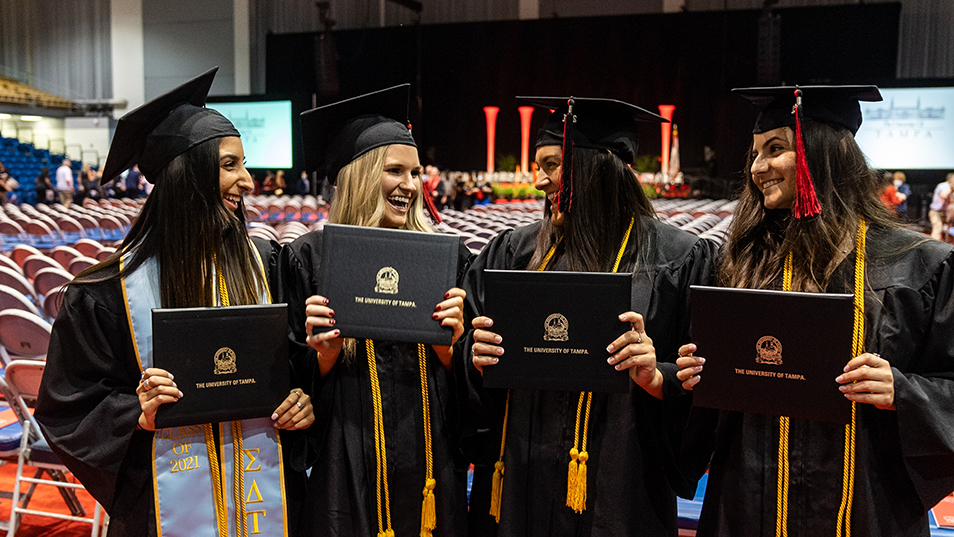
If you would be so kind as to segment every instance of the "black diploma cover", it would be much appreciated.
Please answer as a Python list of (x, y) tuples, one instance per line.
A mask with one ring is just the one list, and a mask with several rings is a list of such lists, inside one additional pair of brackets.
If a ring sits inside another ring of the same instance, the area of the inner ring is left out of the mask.
[(485, 310), (494, 323), (491, 330), (500, 335), (505, 352), (496, 365), (484, 367), (483, 382), (484, 387), (609, 392), (626, 393), (629, 389), (629, 377), (626, 371), (617, 371), (607, 361), (610, 355), (605, 348), (624, 332), (630, 329), (630, 325), (619, 321), (618, 315), (630, 310), (631, 273), (577, 273), (569, 272), (485, 270)]
[(328, 224), (323, 229), (321, 262), (318, 278), (318, 292), (329, 300), (329, 305), (335, 312), (335, 329), (340, 329), (342, 337), (346, 337), (441, 345), (451, 345), (453, 330), (441, 326), (432, 317), (436, 305), (444, 299), (444, 293), (456, 285), (459, 240), (458, 236), (411, 231)]
[(698, 345), (698, 355), (706, 358), (701, 382), (693, 388), (693, 404), (699, 406), (844, 424), (850, 421), (850, 403), (839, 390), (835, 378), (843, 372), (844, 365), (852, 359), (853, 295), (722, 288), (691, 286), (691, 340)]
[(155, 421), (157, 428), (213, 423), (270, 416), (289, 394), (290, 382), (288, 348), (287, 304), (204, 308), (153, 309), (153, 365), (171, 372), (183, 396), (178, 402), (159, 405)]

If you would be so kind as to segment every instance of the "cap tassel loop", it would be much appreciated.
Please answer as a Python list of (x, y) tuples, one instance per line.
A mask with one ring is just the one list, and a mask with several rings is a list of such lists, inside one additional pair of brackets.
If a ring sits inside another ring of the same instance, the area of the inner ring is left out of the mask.
[(794, 112), (796, 117), (796, 198), (793, 210), (794, 217), (798, 219), (814, 217), (821, 213), (821, 208), (815, 190), (806, 157), (802, 126), (803, 115), (802, 110), (802, 92), (799, 88), (795, 90), (796, 103)]

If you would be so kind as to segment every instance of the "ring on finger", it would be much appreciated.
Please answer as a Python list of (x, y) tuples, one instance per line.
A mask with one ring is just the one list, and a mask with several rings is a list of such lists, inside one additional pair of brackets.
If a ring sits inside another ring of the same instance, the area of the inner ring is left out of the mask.
[(142, 381), (142, 385), (145, 391), (148, 391), (151, 387), (149, 383), (149, 379), (145, 379)]
[(303, 407), (302, 403), (299, 401), (298, 401), (294, 404), (300, 409), (304, 408)]
[(641, 333), (637, 331), (637, 339), (636, 343), (639, 344), (641, 344), (643, 340)]
[(299, 389), (296, 389), (291, 391), (291, 393), (297, 394), (295, 395), (300, 398), (302, 397), (302, 393)]

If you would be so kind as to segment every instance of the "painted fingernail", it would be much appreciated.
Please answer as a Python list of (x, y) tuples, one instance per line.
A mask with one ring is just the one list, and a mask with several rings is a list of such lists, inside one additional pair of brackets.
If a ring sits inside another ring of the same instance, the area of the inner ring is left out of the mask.
[(171, 372), (170, 374), (169, 372), (168, 377), (170, 380), (174, 379), (174, 376)]
[(329, 301), (326, 297), (325, 299), (323, 299), (322, 303), (326, 305), (330, 302)]
[(497, 348), (495, 351), (495, 352), (497, 355), (501, 355), (504, 353), (504, 349), (502, 348)]
[(335, 316), (335, 312), (332, 310), (331, 312), (330, 310), (329, 317), (333, 317)]
[(498, 344), (502, 342), (502, 337), (498, 335), (499, 336), (495, 336), (494, 341), (494, 342)]
[(620, 371), (621, 365), (622, 364), (616, 364), (618, 365), (614, 366), (614, 369), (618, 371), (619, 369)]
[(702, 366), (696, 366), (695, 368), (694, 366), (694, 371), (697, 372), (701, 372), (702, 368), (703, 370)]
[(611, 344), (606, 347), (607, 352), (611, 353), (614, 352), (614, 346)]
[(706, 358), (698, 358), (698, 360), (700, 364), (704, 364), (706, 360), (704, 359)]
[(839, 376), (835, 378), (836, 382), (841, 383), (843, 382), (843, 376)]
[(444, 299), (449, 298), (450, 294), (449, 292), (448, 292), (444, 294)]
[(278, 414), (277, 413), (273, 413), (271, 416), (272, 421), (277, 420), (278, 416)]
[(436, 319), (435, 320), (438, 318), (438, 314), (437, 313), (433, 313), (435, 314), (432, 314), (432, 319)]
[(178, 397), (181, 398), (183, 397), (183, 394), (180, 390), (178, 393)]
[(334, 326), (336, 322), (335, 319), (331, 319), (329, 323), (332, 326)]
[(435, 307), (435, 311), (441, 311), (441, 307), (442, 306), (438, 305)]
[(497, 363), (499, 362), (499, 358), (495, 358), (497, 357), (493, 358), (492, 359), (493, 363)]
[(625, 319), (625, 315), (624, 314), (620, 314), (618, 317), (620, 321), (623, 321)]
[(488, 327), (489, 327), (493, 325), (493, 320), (491, 319), (487, 319), (485, 326)]
[(613, 357), (609, 357), (607, 360), (607, 363), (612, 364), (614, 359)]
[(336, 336), (340, 336), (341, 333), (340, 330), (335, 329), (337, 330), (334, 331), (335, 335)]

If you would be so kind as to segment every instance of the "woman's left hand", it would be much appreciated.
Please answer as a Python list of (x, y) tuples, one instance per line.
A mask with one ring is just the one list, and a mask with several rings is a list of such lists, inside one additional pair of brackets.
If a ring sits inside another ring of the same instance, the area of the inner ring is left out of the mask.
[(848, 362), (844, 369), (845, 373), (834, 379), (841, 385), (839, 389), (849, 400), (860, 403), (871, 404), (882, 410), (895, 410), (894, 395), (893, 372), (889, 362), (877, 354), (865, 353)]
[(307, 428), (313, 423), (315, 418), (314, 411), (310, 396), (306, 394), (299, 388), (294, 388), (278, 408), (277, 408), (270, 418), (274, 421), (274, 426), (279, 429), (290, 430), (299, 430)]
[(440, 327), (452, 327), (452, 340), (450, 346), (433, 345), (432, 347), (446, 369), (450, 371), (452, 364), (453, 346), (462, 335), (464, 331), (463, 310), (463, 302), (466, 297), (466, 292), (459, 288), (453, 287), (444, 294), (445, 299), (436, 306), (432, 318), (440, 323)]
[(620, 321), (631, 323), (631, 329), (615, 340), (607, 348), (607, 352), (614, 353), (608, 358), (608, 363), (615, 364), (615, 370), (621, 370), (628, 369), (630, 377), (634, 382), (654, 397), (662, 400), (662, 386), (663, 382), (662, 373), (657, 369), (655, 350), (651, 338), (646, 334), (642, 315), (631, 311), (619, 315)]

